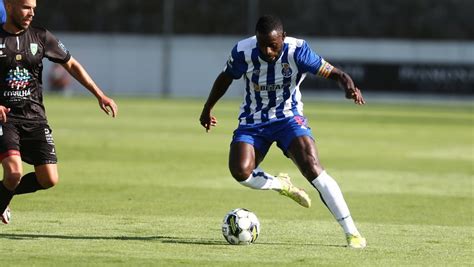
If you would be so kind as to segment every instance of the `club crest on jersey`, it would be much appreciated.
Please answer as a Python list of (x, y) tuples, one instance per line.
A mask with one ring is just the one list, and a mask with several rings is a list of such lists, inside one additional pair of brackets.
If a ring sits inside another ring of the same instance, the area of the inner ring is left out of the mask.
[(30, 50), (33, 56), (35, 56), (38, 51), (38, 44), (34, 43), (30, 43)]
[(291, 68), (290, 69), (290, 64), (286, 63), (282, 63), (282, 68), (281, 72), (284, 78), (290, 78), (293, 72)]

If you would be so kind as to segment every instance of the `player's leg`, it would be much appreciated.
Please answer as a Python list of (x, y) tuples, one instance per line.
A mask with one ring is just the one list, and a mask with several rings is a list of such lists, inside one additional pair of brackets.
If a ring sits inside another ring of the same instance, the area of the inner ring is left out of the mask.
[(52, 131), (48, 125), (44, 124), (40, 125), (31, 126), (28, 128), (24, 127), (27, 131), (24, 140), (22, 140), (22, 155), (24, 161), (35, 166), (35, 171), (27, 174), (21, 178), (21, 182), (15, 190), (15, 195), (30, 193), (40, 190), (49, 188), (57, 184), (58, 178), (57, 161), (54, 142), (52, 136)]
[(4, 173), (3, 180), (3, 184), (8, 190), (12, 191), (16, 190), (15, 189), (18, 185), (20, 183), (23, 171), (23, 167), (21, 157), (18, 155), (14, 155), (6, 157), (2, 161), (2, 165)]
[(57, 164), (42, 164), (44, 165), (35, 166), (35, 171), (27, 174), (23, 176), (20, 183), (15, 191), (15, 195), (31, 193), (35, 192), (39, 190), (47, 189), (56, 185), (59, 179), (58, 180)]
[[(253, 175), (256, 168), (263, 160), (263, 157), (260, 152), (256, 151), (253, 145), (245, 142), (238, 141), (234, 141), (231, 145), (229, 155), (229, 169), (233, 177), (239, 182), (245, 182), (249, 177)], [(262, 185), (257, 189), (270, 189), (266, 186)]]
[(49, 188), (57, 184), (58, 180), (57, 164), (47, 164), (35, 166), (35, 172), (28, 173), (22, 177), (22, 162), (20, 156), (11, 156), (6, 158), (2, 162), (4, 173), (4, 178), (0, 186), (0, 210), (2, 210), (2, 222), (8, 225), (10, 218), (10, 211), (8, 207), (9, 204), (14, 195), (30, 193)]
[(263, 160), (271, 144), (263, 137), (254, 133), (254, 129), (245, 128), (243, 129), (240, 128), (235, 131), (230, 150), (229, 161), (229, 168), (233, 177), (244, 186), (260, 190), (275, 190), (281, 194), (291, 198), (304, 207), (309, 207), (311, 202), (310, 198), (304, 190), (294, 187), (288, 176), (283, 174), (276, 177), (262, 170), (259, 166)]
[(41, 189), (46, 189), (50, 188), (54, 186), (58, 183), (59, 179), (58, 173), (57, 164), (45, 164), (43, 165), (35, 166), (35, 172), (37, 179), (38, 184), (43, 188)]
[(366, 241), (359, 233), (351, 216), (347, 205), (340, 188), (336, 181), (324, 170), (319, 161), (316, 145), (312, 137), (308, 135), (295, 137), (291, 142), (287, 153), (297, 166), (305, 178), (316, 188), (320, 195), (322, 200), (339, 223), (345, 232), (349, 246), (356, 248), (362, 248), (366, 246)]
[[(3, 171), (4, 173), (2, 182), (0, 184), (0, 203), (1, 219), (4, 224), (8, 224), (10, 220), (10, 211), (8, 206), (12, 199), (14, 195), (14, 191), (17, 186), (20, 182), (22, 174), (22, 161), (20, 156), (18, 151), (9, 151), (10, 155), (3, 159), (2, 162)], [(18, 152), (13, 154), (10, 152)]]
[[(16, 151), (18, 158), (10, 157), (16, 159), (15, 164), (4, 164), (4, 170), (9, 170), (8, 167), (12, 166), (10, 172), (13, 176), (9, 179), (17, 182), (11, 182), (10, 190), (15, 190), (7, 192), (0, 187), (0, 209), (8, 206), (7, 201), (3, 201), (4, 195), (6, 200), (9, 195), (11, 199), (15, 195), (25, 194), (52, 187), (58, 182), (58, 175), (56, 163), (57, 161), (54, 143), (52, 136), (52, 131), (47, 124), (7, 124), (3, 125), (3, 136), (0, 136), (0, 151), (6, 151), (11, 154)], [(22, 166), (22, 161), (35, 166), (35, 172), (31, 172), (21, 177), (21, 172), (15, 171)], [(18, 149), (12, 151), (10, 147), (21, 147), (21, 159)], [(19, 133), (21, 131), (21, 139)]]
[(9, 224), (10, 214), (8, 206), (14, 194), (14, 191), (20, 181), (23, 170), (22, 160), (20, 152), (20, 144), (19, 146), (20, 138), (19, 130), (20, 128), (18, 124), (8, 122), (0, 124), (0, 160), (2, 164), (3, 172), (3, 179), (0, 183), (0, 213), (4, 224)]
[[(58, 180), (57, 164), (47, 164), (35, 166), (35, 171), (27, 174), (21, 177), (21, 158), (19, 161), (19, 165), (15, 164), (10, 164), (4, 160), (4, 173), (9, 173), (9, 175), (5, 175), (4, 182), (0, 184), (0, 209), (3, 210), (2, 216), (2, 222), (8, 225), (11, 215), (8, 205), (13, 197), (15, 195), (26, 194), (49, 188), (57, 184)], [(2, 186), (7, 180), (8, 187)]]

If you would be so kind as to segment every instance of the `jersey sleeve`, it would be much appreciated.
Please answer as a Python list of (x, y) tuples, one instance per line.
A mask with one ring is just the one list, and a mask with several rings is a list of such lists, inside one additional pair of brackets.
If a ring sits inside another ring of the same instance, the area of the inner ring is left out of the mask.
[(295, 54), (295, 61), (300, 71), (305, 73), (308, 72), (315, 74), (317, 74), (319, 69), (322, 65), (323, 61), (322, 57), (321, 57), (313, 51), (311, 49), (305, 40), (302, 45), (296, 49)]
[(237, 44), (232, 50), (228, 60), (224, 69), (224, 72), (228, 73), (230, 75), (235, 79), (240, 79), (247, 69), (247, 64), (245, 61), (245, 57), (243, 52), (238, 52), (237, 49)]
[(49, 60), (53, 62), (62, 64), (68, 62), (71, 57), (70, 53), (69, 52), (59, 39), (58, 39), (50, 32), (46, 30), (45, 35), (45, 57), (49, 59)]
[(6, 22), (6, 12), (3, 1), (0, 1), (0, 23), (3, 24)]

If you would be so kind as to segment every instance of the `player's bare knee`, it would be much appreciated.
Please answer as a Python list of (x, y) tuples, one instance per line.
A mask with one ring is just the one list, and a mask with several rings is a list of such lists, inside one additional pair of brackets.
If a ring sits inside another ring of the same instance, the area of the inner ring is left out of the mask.
[(47, 182), (43, 185), (45, 189), (50, 188), (58, 184), (59, 180), (59, 178), (57, 177), (53, 178), (52, 178), (46, 181)]
[(10, 190), (11, 190), (15, 189), (20, 182), (21, 181), (22, 173), (20, 172), (11, 172), (9, 173), (4, 175), (4, 180), (3, 182), (5, 186), (6, 187)]
[(47, 176), (49, 177), (40, 178), (38, 179), (41, 186), (46, 189), (50, 188), (56, 185), (59, 181), (59, 177), (57, 176)]
[(234, 179), (240, 182), (243, 181), (247, 180), (250, 175), (251, 175), (253, 170), (255, 169), (255, 165), (250, 161), (244, 161), (238, 162), (230, 160), (229, 163), (229, 169)]
[(239, 182), (247, 180), (249, 176), (250, 176), (253, 170), (254, 169), (252, 169), (248, 167), (246, 168), (242, 166), (241, 166), (237, 168), (230, 168), (230, 171), (235, 180), (239, 181)]

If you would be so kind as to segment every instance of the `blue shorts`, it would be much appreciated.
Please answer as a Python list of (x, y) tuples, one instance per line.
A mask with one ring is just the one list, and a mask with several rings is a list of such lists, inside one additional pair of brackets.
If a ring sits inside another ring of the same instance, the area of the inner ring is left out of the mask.
[(305, 117), (301, 116), (295, 116), (272, 122), (258, 124), (256, 125), (240, 125), (234, 132), (232, 142), (231, 144), (238, 142), (242, 142), (250, 144), (264, 156), (265, 156), (273, 142), (276, 142), (278, 147), (284, 152), (286, 156), (290, 145), (294, 138), (301, 136), (308, 136), (314, 139), (311, 130), (307, 125), (307, 121)]

